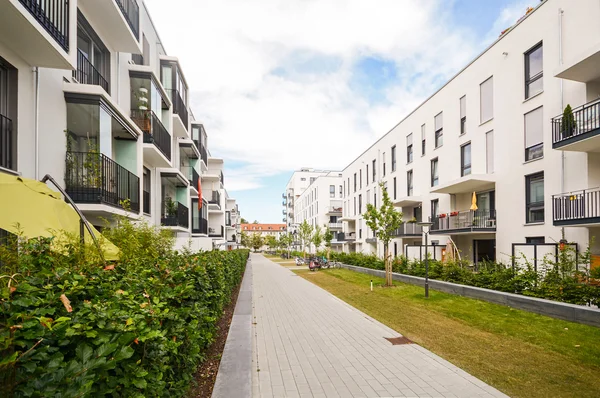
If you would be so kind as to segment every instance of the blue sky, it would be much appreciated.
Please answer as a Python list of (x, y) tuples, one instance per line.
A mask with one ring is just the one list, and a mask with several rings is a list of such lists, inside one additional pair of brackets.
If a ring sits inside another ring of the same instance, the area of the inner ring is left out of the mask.
[[(195, 115), (206, 126), (212, 155), (224, 158), (226, 186), (230, 195), (237, 199), (243, 217), (251, 221), (282, 222), (281, 194), (293, 171), (302, 167), (340, 170), (438, 88), (523, 14), (527, 6), (536, 6), (537, 0), (375, 0), (369, 3), (362, 0), (261, 0), (260, 4), (235, 0), (171, 0), (168, 5), (159, 0), (146, 1), (169, 55), (179, 57), (191, 89), (191, 105)], [(194, 40), (180, 40), (190, 36)]]

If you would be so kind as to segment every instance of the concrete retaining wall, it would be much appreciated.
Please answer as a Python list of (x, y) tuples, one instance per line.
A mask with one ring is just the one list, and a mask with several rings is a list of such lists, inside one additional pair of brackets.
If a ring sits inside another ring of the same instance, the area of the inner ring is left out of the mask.
[[(600, 309), (559, 302), (516, 294), (501, 292), (493, 290), (429, 279), (429, 288), (439, 291), (482, 300), (548, 316), (559, 319), (600, 327)], [(393, 273), (393, 279), (397, 281), (420, 286), (424, 286), (425, 280), (424, 278), (395, 273)], [(385, 271), (371, 269), (348, 265), (342, 265), (342, 267), (350, 270), (383, 278), (385, 277)]]

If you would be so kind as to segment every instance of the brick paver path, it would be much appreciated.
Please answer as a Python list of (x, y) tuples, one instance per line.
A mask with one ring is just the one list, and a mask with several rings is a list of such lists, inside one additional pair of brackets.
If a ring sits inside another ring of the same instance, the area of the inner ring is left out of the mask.
[(505, 397), (505, 395), (432, 353), (416, 344), (392, 346), (384, 337), (399, 337), (398, 333), (378, 322), (327, 292), (260, 255), (252, 254), (253, 280), (253, 397), (486, 397)]

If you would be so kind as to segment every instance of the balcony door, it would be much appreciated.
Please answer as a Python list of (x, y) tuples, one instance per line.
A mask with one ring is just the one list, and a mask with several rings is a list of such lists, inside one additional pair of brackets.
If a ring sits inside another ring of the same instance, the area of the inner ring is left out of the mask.
[(82, 14), (78, 12), (78, 29), (77, 33), (78, 63), (77, 76), (80, 83), (99, 85), (108, 90), (109, 86), (110, 66), (110, 53)]
[(478, 211), (485, 215), (493, 215), (495, 208), (495, 191), (488, 191), (486, 192), (476, 193)]
[(17, 139), (16, 130), (17, 100), (17, 70), (0, 57), (0, 167), (15, 170), (17, 169)]

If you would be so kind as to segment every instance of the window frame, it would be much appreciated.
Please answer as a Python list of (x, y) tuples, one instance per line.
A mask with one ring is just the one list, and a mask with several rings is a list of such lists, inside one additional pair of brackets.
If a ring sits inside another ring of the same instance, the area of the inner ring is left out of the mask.
[(393, 192), (394, 196), (394, 200), (398, 199), (397, 198), (397, 182), (396, 177), (393, 178), (394, 190)]
[[(437, 157), (430, 160), (430, 179), (431, 187), (435, 187), (435, 186), (439, 185), (439, 160)], [(434, 166), (433, 168), (434, 162), (436, 165), (436, 176), (434, 176)]]
[[(460, 146), (460, 151), (461, 173), (461, 177), (467, 176), (471, 174), (472, 174), (472, 148), (471, 143), (470, 141)], [(465, 164), (465, 152), (464, 152), (466, 147), (469, 147), (469, 165)], [(465, 172), (468, 170), (468, 173)]]
[[(531, 97), (540, 93), (544, 91), (543, 84), (543, 41), (541, 41), (535, 45), (524, 53), (524, 72), (525, 74), (524, 79), (525, 99), (529, 99)], [(530, 57), (533, 53), (540, 49), (542, 50), (542, 68), (540, 72), (534, 76), (530, 76)], [(541, 79), (541, 89), (537, 92), (533, 94), (530, 93), (530, 88), (531, 84), (536, 82)]]
[[(406, 153), (407, 159), (406, 164), (409, 164), (413, 162), (413, 134), (411, 133), (406, 137), (407, 143), (407, 155)], [(410, 145), (409, 143), (410, 141)]]
[(407, 171), (407, 197), (409, 197), (413, 196), (414, 192), (414, 176), (413, 171), (412, 169)]
[(431, 220), (435, 219), (438, 215), (439, 211), (439, 199), (432, 199), (430, 203), (430, 208)]
[[(437, 114), (434, 118), (434, 128), (437, 128), (435, 131), (434, 136), (434, 144), (436, 149), (442, 146), (443, 146), (443, 111)], [(435, 122), (435, 121), (439, 115), (440, 116), (441, 114), (441, 125), (438, 129), (437, 126), (438, 127)]]
[(421, 145), (422, 155), (423, 157), (426, 153), (426, 124), (422, 124), (421, 127)]
[[(460, 115), (460, 134), (461, 136), (465, 134), (466, 134), (467, 130), (466, 129), (466, 118), (467, 120), (466, 113), (466, 95), (464, 95), (459, 99)], [(463, 104), (464, 102), (464, 106), (463, 108)], [(463, 109), (464, 107), (464, 111), (463, 113)]]
[[(480, 103), (480, 124), (483, 124), (491, 120), (493, 120), (494, 116), (494, 84), (493, 79), (493, 75), (486, 79), (481, 83), (480, 84), (480, 91), (479, 95)], [(482, 92), (482, 88), (484, 85), (486, 83), (491, 80), (491, 115), (489, 118), (484, 120), (483, 115), (483, 106), (484, 102), (482, 100), (483, 97)]]
[[(544, 114), (543, 105), (542, 105), (525, 113), (523, 121), (524, 125), (524, 157), (526, 162), (533, 161), (544, 157), (544, 130)], [(527, 115), (532, 114), (540, 109), (542, 113), (541, 118), (542, 121), (541, 126), (541, 142), (527, 147)], [(539, 153), (538, 157), (529, 157), (532, 153), (534, 154)], [(541, 152), (535, 152), (535, 150), (540, 150), (541, 148)]]
[(396, 145), (395, 145), (391, 147), (391, 166), (392, 170), (390, 171), (395, 172), (396, 170)]
[[(536, 173), (530, 174), (525, 176), (525, 219), (525, 224), (537, 224), (545, 222), (545, 181), (544, 170)], [(541, 179), (544, 184), (544, 190), (541, 202), (531, 202), (531, 194), (530, 189), (532, 181), (538, 181)], [(530, 220), (530, 210), (533, 208), (537, 208), (538, 211), (541, 203), (542, 216), (542, 220)]]
[(330, 198), (335, 198), (336, 194), (336, 189), (335, 185), (331, 185), (330, 184), (329, 189)]
[(373, 159), (372, 164), (372, 176), (373, 182), (376, 182), (376, 159)]

